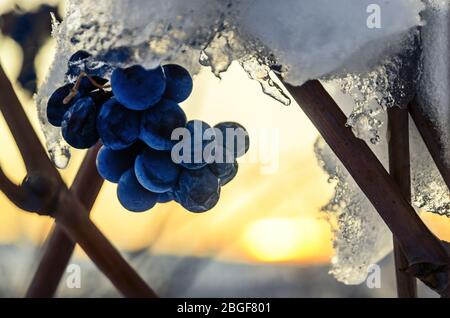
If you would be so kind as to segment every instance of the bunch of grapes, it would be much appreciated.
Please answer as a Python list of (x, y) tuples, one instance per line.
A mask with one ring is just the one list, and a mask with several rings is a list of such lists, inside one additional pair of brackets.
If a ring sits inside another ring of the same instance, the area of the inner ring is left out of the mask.
[[(219, 200), (221, 187), (233, 179), (237, 175), (238, 165), (236, 159), (246, 153), (249, 147), (249, 135), (243, 126), (233, 122), (223, 122), (212, 127), (200, 120), (187, 121), (187, 117), (179, 104), (188, 98), (192, 91), (193, 85), (192, 78), (187, 70), (177, 64), (170, 64), (150, 69), (137, 65), (126, 68), (113, 69), (110, 81), (98, 75), (105, 71), (98, 72), (98, 63), (95, 69), (89, 67), (90, 54), (79, 50), (69, 59), (67, 78), (74, 81), (57, 89), (48, 100), (47, 115), (50, 124), (61, 128), (64, 139), (74, 148), (85, 149), (97, 144), (99, 138), (103, 144), (97, 156), (97, 168), (100, 175), (109, 182), (118, 183), (117, 195), (120, 202), (128, 211), (139, 212), (150, 210), (156, 203), (164, 203), (174, 200), (191, 212), (205, 212), (214, 207)], [(180, 128), (178, 136), (189, 137), (187, 144), (178, 142), (172, 135)], [(100, 68), (110, 68), (105, 64), (100, 64)], [(177, 154), (180, 159), (174, 160), (173, 154)]]

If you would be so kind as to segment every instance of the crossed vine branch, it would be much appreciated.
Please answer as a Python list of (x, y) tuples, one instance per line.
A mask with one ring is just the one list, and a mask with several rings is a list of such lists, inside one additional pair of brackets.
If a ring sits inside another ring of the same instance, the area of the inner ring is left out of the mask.
[[(365, 142), (355, 137), (350, 128), (345, 126), (347, 119), (345, 115), (324, 88), (318, 80), (310, 81), (299, 87), (294, 87), (284, 82), (285, 86), (318, 130), (372, 204), (391, 231), (404, 257), (403, 267), (398, 269), (403, 273), (419, 279), (443, 297), (450, 298), (450, 267), (449, 244), (440, 240), (428, 229), (412, 207), (394, 178), (390, 176), (383, 166)], [(450, 184), (449, 174), (445, 173), (449, 168), (443, 160), (443, 149), (439, 142), (437, 131), (433, 129), (416, 98), (407, 106), (425, 143), (445, 180), (447, 185)]]
[[(95, 157), (100, 145), (90, 148), (70, 190), (64, 182), (59, 173), (48, 157), (29, 121), (11, 83), (0, 65), (0, 90), (2, 97), (0, 101), (0, 109), (17, 144), (27, 171), (27, 175), (20, 187), (11, 182), (1, 169), (0, 174), (0, 190), (15, 204), (23, 210), (53, 217), (55, 221), (55, 225), (47, 245), (48, 250), (44, 255), (37, 272), (27, 293), (29, 297), (52, 297), (73, 250), (74, 242), (78, 243), (90, 258), (124, 296), (129, 297), (157, 297), (155, 293), (123, 258), (118, 251), (108, 240), (89, 218), (88, 214), (97, 196), (103, 182), (100, 176), (95, 172)], [(54, 283), (49, 289), (48, 282)]]

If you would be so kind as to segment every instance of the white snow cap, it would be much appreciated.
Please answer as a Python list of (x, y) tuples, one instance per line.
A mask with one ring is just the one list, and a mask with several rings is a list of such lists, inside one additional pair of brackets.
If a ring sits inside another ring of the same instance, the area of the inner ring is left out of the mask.
[[(136, 49), (131, 63), (140, 63), (150, 66), (162, 61), (171, 60), (183, 61), (186, 66), (193, 71), (198, 68), (199, 50), (207, 49), (210, 65), (219, 71), (225, 71), (231, 61), (244, 59), (251, 55), (272, 52), (277, 63), (285, 66), (287, 81), (299, 85), (309, 79), (319, 78), (330, 73), (361, 72), (367, 71), (387, 55), (395, 53), (400, 49), (401, 38), (412, 28), (421, 24), (420, 12), (425, 8), (421, 0), (287, 0), (275, 2), (270, 0), (119, 0), (115, 1), (69, 0), (64, 21), (56, 28), (55, 35), (59, 41), (57, 59), (68, 59), (67, 55), (79, 49), (84, 49), (95, 55), (119, 47), (128, 47)], [(373, 16), (380, 24), (373, 23)]]

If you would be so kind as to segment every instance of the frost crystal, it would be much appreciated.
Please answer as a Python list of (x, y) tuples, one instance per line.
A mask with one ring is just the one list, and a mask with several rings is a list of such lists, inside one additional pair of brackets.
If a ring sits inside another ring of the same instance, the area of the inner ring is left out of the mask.
[(349, 284), (360, 284), (366, 279), (368, 266), (377, 262), (389, 253), (392, 248), (392, 238), (387, 227), (372, 205), (359, 188), (348, 172), (321, 137), (316, 143), (315, 150), (320, 165), (330, 176), (330, 181), (336, 184), (334, 197), (322, 210), (329, 215), (331, 224), (336, 223), (333, 227), (335, 255), (332, 260), (332, 268), (330, 272), (340, 281)]
[(362, 74), (348, 74), (344, 77), (337, 79), (343, 92), (352, 96), (355, 102), (355, 106), (349, 117), (347, 124), (351, 127), (356, 136), (364, 140), (368, 140), (373, 144), (377, 144), (380, 140), (379, 130), (382, 124), (379, 117), (388, 107), (406, 107), (408, 102), (416, 95), (417, 82), (420, 74), (419, 70), (420, 62), (420, 53), (419, 30), (414, 30), (408, 37), (403, 40), (404, 50), (398, 54), (392, 56), (388, 56), (381, 64), (369, 72)]
[(450, 217), (450, 193), (431, 156), (427, 150), (419, 134), (415, 128), (411, 133), (411, 139), (410, 143), (412, 158), (412, 169), (411, 173), (412, 183), (412, 203), (417, 207), (429, 212), (433, 212), (445, 216)]

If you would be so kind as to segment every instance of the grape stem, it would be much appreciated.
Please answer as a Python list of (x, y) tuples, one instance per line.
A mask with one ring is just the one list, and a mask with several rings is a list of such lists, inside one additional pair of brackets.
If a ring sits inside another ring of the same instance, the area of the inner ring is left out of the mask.
[(96, 82), (91, 76), (84, 72), (80, 72), (80, 73), (74, 85), (70, 91), (70, 92), (63, 100), (63, 104), (67, 104), (77, 95), (81, 82), (82, 78), (85, 77), (91, 82), (94, 87), (101, 89), (109, 88), (111, 86), (108, 84), (102, 85)]
[(420, 279), (443, 297), (450, 297), (450, 269), (449, 244), (441, 241), (429, 230), (403, 195), (402, 191), (364, 141), (355, 137), (350, 127), (346, 127), (347, 117), (323, 87), (319, 81), (315, 80), (296, 88), (284, 82), (285, 86), (321, 134), (325, 140), (378, 212), (395, 237), (406, 257), (407, 265), (405, 272)]

